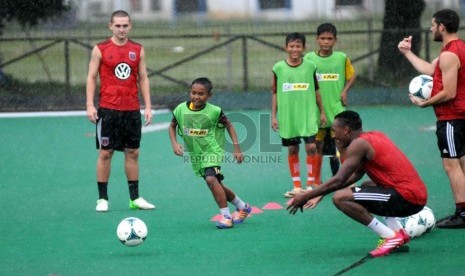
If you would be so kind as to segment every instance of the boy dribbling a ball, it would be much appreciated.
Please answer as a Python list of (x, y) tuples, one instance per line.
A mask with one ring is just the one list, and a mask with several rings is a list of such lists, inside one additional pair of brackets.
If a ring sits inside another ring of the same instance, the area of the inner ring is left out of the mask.
[[(195, 174), (204, 178), (220, 210), (222, 217), (216, 226), (220, 229), (232, 228), (234, 224), (239, 224), (243, 222), (251, 212), (252, 208), (238, 197), (231, 189), (224, 185), (223, 181), (224, 177), (221, 171), (221, 164), (224, 158), (224, 147), (225, 137), (224, 132), (227, 130), (233, 144), (234, 150), (233, 154), (238, 163), (242, 162), (244, 157), (239, 145), (235, 129), (232, 124), (228, 119), (221, 108), (207, 102), (212, 94), (212, 82), (207, 78), (199, 78), (192, 81), (190, 92), (190, 101), (183, 102), (176, 107), (173, 112), (173, 118), (169, 128), (169, 135), (174, 153), (179, 156), (183, 156), (184, 152), (184, 147), (176, 141), (176, 130), (183, 139), (186, 149), (189, 154), (189, 160), (192, 164), (193, 168)], [(235, 205), (237, 211), (231, 214), (227, 203), (229, 202)]]

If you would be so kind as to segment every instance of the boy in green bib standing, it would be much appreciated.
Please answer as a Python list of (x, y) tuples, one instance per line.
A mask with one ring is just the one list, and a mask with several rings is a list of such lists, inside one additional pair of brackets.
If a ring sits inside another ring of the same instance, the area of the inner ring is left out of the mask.
[(316, 73), (316, 66), (313, 62), (303, 59), (306, 40), (304, 35), (300, 33), (295, 32), (287, 35), (284, 48), (288, 54), (287, 58), (276, 63), (273, 68), (272, 97), (272, 106), (271, 111), (272, 129), (278, 132), (282, 140), (282, 145), (288, 148), (288, 163), (291, 176), (293, 183), (293, 189), (284, 194), (285, 197), (293, 197), (295, 194), (303, 191), (302, 186), (300, 172), (299, 145), (302, 139), (305, 144), (307, 171), (307, 186), (311, 186), (315, 183), (317, 155), (315, 137), (318, 131), (320, 124), (325, 125), (326, 121), (318, 85)]
[(321, 184), (321, 175), (322, 159), (323, 155), (329, 156), (332, 174), (335, 175), (339, 168), (339, 158), (337, 155), (334, 139), (334, 132), (330, 129), (336, 115), (345, 110), (347, 104), (348, 92), (355, 82), (356, 74), (351, 62), (346, 53), (339, 51), (332, 51), (337, 41), (337, 29), (332, 23), (324, 23), (318, 26), (316, 39), (319, 49), (311, 52), (305, 55), (304, 59), (311, 61), (317, 66), (317, 77), (325, 114), (327, 119), (327, 123), (321, 126), (316, 137), (317, 153), (317, 162), (315, 186)]

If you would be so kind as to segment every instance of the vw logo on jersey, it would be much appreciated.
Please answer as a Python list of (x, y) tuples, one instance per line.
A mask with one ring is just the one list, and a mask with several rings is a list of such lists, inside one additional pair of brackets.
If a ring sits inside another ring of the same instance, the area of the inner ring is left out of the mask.
[(131, 73), (131, 67), (126, 63), (120, 63), (115, 67), (114, 72), (115, 76), (119, 79), (123, 80), (128, 79)]

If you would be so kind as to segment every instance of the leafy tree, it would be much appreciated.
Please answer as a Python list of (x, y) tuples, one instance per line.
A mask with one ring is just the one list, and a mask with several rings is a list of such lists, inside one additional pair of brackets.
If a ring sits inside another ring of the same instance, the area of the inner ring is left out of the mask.
[[(45, 21), (49, 18), (57, 17), (70, 9), (70, 5), (68, 0), (0, 0), (0, 36), (5, 23), (11, 21), (16, 20), (21, 26), (29, 38), (29, 30), (40, 22)], [(36, 53), (48, 78), (51, 81), (49, 70), (40, 53)], [(9, 79), (2, 71), (0, 66), (0, 83), (8, 83)], [(36, 48), (34, 42), (30, 39), (31, 47)], [(0, 55), (0, 64), (2, 63)]]
[(52, 17), (58, 16), (70, 9), (69, 1), (63, 0), (0, 0), (0, 33), (6, 22), (16, 20), (24, 29), (36, 26), (40, 22)]
[(400, 41), (405, 37), (412, 35), (413, 39), (412, 46), (412, 51), (418, 55), (421, 48), (421, 17), (426, 5), (424, 0), (385, 0), (385, 13), (383, 23), (383, 31), (381, 40), (379, 60), (378, 61), (379, 75), (385, 77), (391, 77), (396, 80), (409, 79), (415, 71), (411, 65), (402, 55), (398, 50), (397, 46)]

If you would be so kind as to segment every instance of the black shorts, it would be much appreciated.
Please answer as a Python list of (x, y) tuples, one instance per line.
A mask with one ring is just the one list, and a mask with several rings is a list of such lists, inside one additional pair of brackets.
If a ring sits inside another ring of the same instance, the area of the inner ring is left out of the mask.
[(465, 155), (465, 120), (452, 120), (450, 121), (437, 121), (436, 126), (437, 144), (440, 151), (441, 158), (459, 158)]
[(322, 155), (327, 156), (335, 156), (337, 155), (335, 142), (334, 139), (334, 131), (331, 130), (331, 128), (320, 128), (316, 136), (316, 141), (324, 142), (323, 143)]
[(122, 151), (127, 148), (130, 149), (137, 149), (140, 147), (142, 123), (140, 111), (120, 111), (103, 108), (99, 108), (97, 113), (98, 117), (96, 128), (96, 145), (97, 149), (113, 150)]
[(377, 186), (359, 186), (351, 188), (355, 202), (365, 207), (370, 213), (381, 216), (394, 217), (406, 217), (418, 213), (425, 206), (411, 203), (402, 197), (394, 188)]
[(314, 135), (315, 136), (303, 137), (297, 137), (286, 139), (287, 138), (282, 138), (282, 146), (289, 147), (287, 146), (297, 145), (301, 143), (301, 139), (303, 140), (305, 144), (309, 144), (317, 142), (316, 141), (316, 136)]
[(208, 167), (206, 168), (205, 168), (200, 172), (201, 176), (205, 179), (209, 176), (213, 176), (217, 178), (220, 183), (224, 178), (224, 176), (221, 171), (221, 167)]

